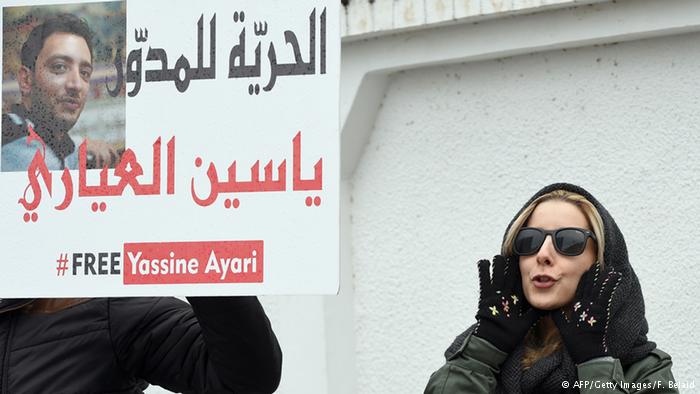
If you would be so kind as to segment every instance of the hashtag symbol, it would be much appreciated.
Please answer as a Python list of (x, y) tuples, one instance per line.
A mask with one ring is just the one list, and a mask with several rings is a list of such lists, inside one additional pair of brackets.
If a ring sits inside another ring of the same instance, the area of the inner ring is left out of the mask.
[(57, 264), (57, 276), (64, 276), (65, 272), (68, 268), (68, 254), (60, 254), (58, 259), (56, 260)]

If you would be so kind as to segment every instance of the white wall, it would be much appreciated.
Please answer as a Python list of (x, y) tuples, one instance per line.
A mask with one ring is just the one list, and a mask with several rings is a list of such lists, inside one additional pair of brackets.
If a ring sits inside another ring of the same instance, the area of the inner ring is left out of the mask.
[[(284, 351), (283, 378), (279, 394), (421, 393), (430, 373), (443, 364), (442, 352), (455, 336), (473, 322), (477, 300), (476, 260), (496, 254), (506, 225), (521, 205), (540, 187), (557, 180), (578, 183), (594, 194), (612, 213), (626, 237), (630, 257), (644, 289), (651, 339), (673, 356), (676, 380), (689, 382), (695, 379), (693, 368), (700, 342), (692, 333), (700, 312), (693, 306), (700, 277), (694, 271), (699, 265), (691, 242), (700, 213), (700, 139), (699, 135), (700, 34), (681, 34), (700, 30), (698, 3), (693, 0), (621, 0), (573, 9), (564, 8), (533, 15), (502, 13), (503, 19), (481, 11), (454, 23), (416, 27), (399, 34), (375, 37), (377, 29), (391, 32), (397, 23), (379, 27), (375, 14), (371, 29), (343, 42), (343, 182), (341, 186), (341, 291), (334, 297), (262, 297)], [(456, 6), (477, 0), (453, 1), (453, 19), (460, 19)], [(394, 0), (376, 0), (375, 9)], [(355, 15), (371, 12), (354, 9)], [(513, 54), (518, 56), (483, 61)]]
[(695, 306), (695, 290), (700, 284), (697, 256), (692, 247), (700, 211), (698, 188), (700, 177), (700, 60), (699, 33), (572, 50), (560, 50), (497, 60), (420, 69), (393, 74), (372, 134), (353, 177), (352, 234), (356, 316), (355, 320), (358, 393), (421, 393), (430, 373), (444, 363), (442, 353), (456, 335), (473, 322), (479, 293), (475, 262), (498, 253), (504, 229), (521, 205), (542, 186), (558, 180), (583, 185), (609, 209), (626, 237), (631, 261), (643, 285), (651, 339), (674, 357), (674, 374), (679, 381), (693, 381), (700, 340), (691, 334), (700, 314)]
[(342, 15), (341, 28), (344, 39), (353, 40), (380, 35), (386, 33), (395, 33), (458, 22), (482, 20), (545, 10), (549, 10), (612, 1), (610, 0), (350, 0)]

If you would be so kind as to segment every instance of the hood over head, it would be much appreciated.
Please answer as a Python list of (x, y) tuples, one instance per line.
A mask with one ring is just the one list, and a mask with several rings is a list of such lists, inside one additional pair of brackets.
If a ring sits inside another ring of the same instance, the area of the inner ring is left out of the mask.
[(536, 199), (545, 194), (558, 190), (563, 190), (579, 194), (584, 197), (595, 206), (603, 222), (605, 243), (603, 256), (604, 262), (604, 271), (614, 270), (622, 275), (622, 279), (613, 296), (611, 315), (608, 329), (609, 347), (613, 356), (620, 359), (623, 364), (629, 364), (642, 358), (655, 348), (655, 344), (647, 340), (648, 325), (645, 316), (644, 299), (639, 281), (629, 261), (625, 240), (623, 235), (613, 218), (601, 203), (586, 190), (576, 185), (565, 183), (554, 183), (543, 188), (533, 195), (516, 214), (506, 229), (506, 234), (519, 214)]
[[(619, 359), (624, 367), (647, 356), (657, 345), (647, 340), (648, 325), (645, 317), (643, 296), (638, 279), (629, 261), (624, 237), (612, 217), (599, 201), (581, 187), (566, 183), (555, 183), (543, 188), (533, 195), (518, 212), (508, 226), (506, 233), (520, 213), (538, 197), (556, 190), (564, 190), (581, 195), (594, 205), (602, 219), (604, 228), (605, 248), (603, 256), (605, 270), (614, 270), (622, 275), (621, 281), (614, 293), (611, 305), (611, 314), (608, 330), (608, 345), (611, 355)], [(564, 347), (557, 351), (540, 359), (529, 368), (524, 370), (522, 363), (525, 352), (525, 346), (522, 342), (508, 357), (501, 366), (501, 371), (496, 393), (505, 393), (578, 392), (573, 385), (578, 379), (577, 371), (573, 361)], [(452, 344), (445, 352), (445, 358), (450, 359), (462, 349), (463, 345), (476, 326), (475, 323), (455, 339)], [(562, 381), (568, 381), (572, 386), (568, 389), (562, 389)]]

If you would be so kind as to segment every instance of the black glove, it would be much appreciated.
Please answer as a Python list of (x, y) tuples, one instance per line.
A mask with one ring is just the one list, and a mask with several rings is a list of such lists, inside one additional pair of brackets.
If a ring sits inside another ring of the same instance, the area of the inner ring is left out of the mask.
[(480, 286), (480, 296), (479, 307), (476, 317), (478, 324), (473, 334), (484, 339), (506, 353), (511, 353), (522, 340), (529, 330), (545, 312), (532, 308), (527, 302), (523, 293), (520, 272), (516, 259), (511, 257), (505, 258), (498, 254), (493, 260), (493, 279), (489, 273), (490, 261), (481, 259), (478, 263)]
[(612, 295), (621, 281), (621, 274), (613, 271), (600, 273), (600, 265), (597, 263), (582, 276), (579, 282), (573, 305), (562, 308), (552, 312), (552, 317), (560, 333), (567, 350), (576, 364), (598, 357), (610, 356), (606, 337), (608, 324), (610, 316)]

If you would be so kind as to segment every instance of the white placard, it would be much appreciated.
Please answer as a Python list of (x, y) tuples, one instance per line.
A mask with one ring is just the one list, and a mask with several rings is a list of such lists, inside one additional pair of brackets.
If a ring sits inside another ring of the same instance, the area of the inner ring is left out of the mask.
[[(53, 144), (31, 139), (26, 122), (26, 136), (8, 136), (7, 115), (3, 120), (3, 170), (0, 174), (0, 225), (2, 229), (0, 297), (51, 297), (161, 295), (330, 294), (337, 292), (339, 271), (339, 3), (335, 0), (274, 0), (212, 1), (134, 0), (126, 2), (63, 4), (59, 2), (10, 1), (3, 5), (3, 24), (16, 23), (13, 39), (3, 41), (3, 69), (3, 114), (13, 112), (12, 101), (21, 102), (27, 112), (10, 120), (32, 120), (33, 127), (41, 129), (41, 115), (74, 111), (80, 100), (80, 69), (73, 81), (42, 90), (57, 95), (55, 112), (25, 101), (42, 101), (21, 89), (17, 49), (33, 27), (59, 12), (70, 12), (84, 19), (102, 40), (93, 46), (92, 68), (85, 108), (69, 134), (75, 146), (69, 156), (58, 158), (59, 168), (51, 166)], [(104, 142), (121, 156), (109, 169), (79, 169), (97, 160), (91, 144)], [(51, 81), (40, 74), (44, 56), (40, 54), (32, 72), (34, 90)], [(7, 161), (28, 149), (32, 151), (32, 163)], [(49, 127), (31, 133), (51, 140)], [(63, 68), (54, 66), (48, 72), (72, 72), (71, 64)], [(122, 10), (126, 27), (113, 26)], [(17, 8), (31, 6), (30, 12)]]

